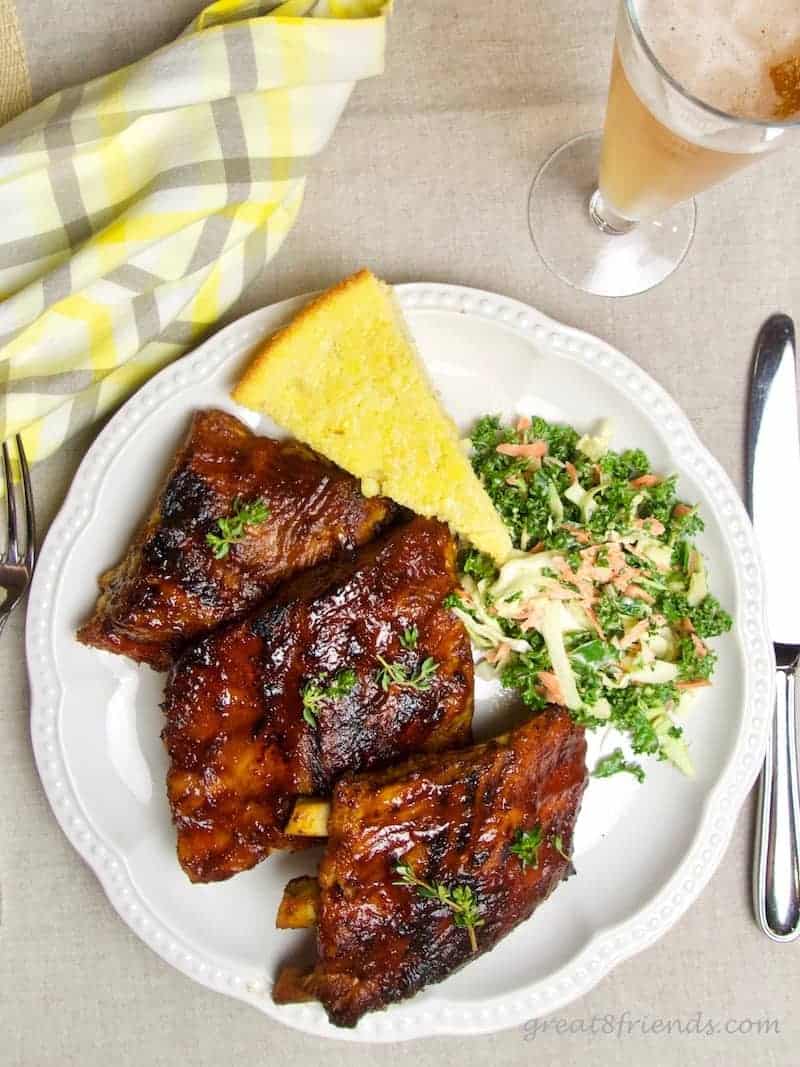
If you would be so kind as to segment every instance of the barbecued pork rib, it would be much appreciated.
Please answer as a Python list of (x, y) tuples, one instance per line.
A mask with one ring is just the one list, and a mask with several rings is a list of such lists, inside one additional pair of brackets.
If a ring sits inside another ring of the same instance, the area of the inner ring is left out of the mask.
[[(222, 622), (242, 616), (283, 579), (369, 541), (396, 509), (386, 498), (364, 498), (355, 479), (302, 444), (257, 436), (229, 413), (215, 410), (198, 412), (148, 521), (135, 539), (121, 562), (100, 578), (101, 591), (93, 617), (77, 631), (79, 640), (86, 644), (123, 655), (165, 670), (177, 649), (189, 639), (210, 631)], [(270, 509), (266, 520), (247, 526), (241, 543), (231, 544), (225, 557), (217, 559), (206, 538), (221, 519), (229, 518), (240, 504), (259, 499)]]
[[(319, 870), (319, 900), (300, 879), (284, 901), (282, 925), (304, 925), (303, 913), (317, 916), (318, 963), (310, 974), (285, 966), (272, 993), (278, 1004), (318, 998), (335, 1025), (353, 1027), (363, 1014), (415, 994), (426, 985), (441, 980), (475, 957), (465, 916), (410, 882), (409, 873), (435, 890), (440, 884), (456, 903), (461, 890), (475, 905), (473, 932), (478, 954), (489, 950), (543, 902), (568, 873), (574, 827), (586, 781), (584, 732), (563, 709), (551, 708), (501, 738), (460, 751), (420, 757), (383, 771), (344, 777), (335, 787), (328, 826), (329, 842)], [(513, 848), (525, 833), (530, 833), (527, 863)]]
[(173, 667), (166, 686), (164, 739), (171, 759), (168, 792), (177, 829), (179, 862), (193, 881), (218, 881), (253, 866), (275, 848), (301, 847), (309, 842), (282, 834), (296, 796), (327, 793), (343, 771), (371, 768), (420, 752), (470, 743), (474, 675), (469, 641), (461, 623), (441, 603), (455, 585), (455, 545), (446, 525), (417, 517), (360, 550), (353, 559), (331, 564), (295, 579), (245, 621), (219, 630), (186, 649)]

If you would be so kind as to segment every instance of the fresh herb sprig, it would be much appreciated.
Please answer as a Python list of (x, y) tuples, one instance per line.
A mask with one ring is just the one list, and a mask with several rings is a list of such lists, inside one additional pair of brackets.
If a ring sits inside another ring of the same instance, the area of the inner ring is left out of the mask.
[(388, 691), (391, 685), (422, 692), (430, 689), (434, 678), (440, 665), (431, 657), (427, 657), (416, 671), (412, 672), (398, 663), (391, 663), (378, 654), (377, 658), (381, 665), (378, 675), (378, 679), (383, 691)]
[(355, 671), (349, 667), (337, 673), (327, 684), (323, 685), (319, 679), (312, 679), (303, 687), (302, 694), (303, 719), (311, 726), (315, 728), (323, 704), (333, 702), (349, 694), (356, 685), (357, 679)]
[(611, 777), (616, 774), (625, 772), (635, 776), (640, 783), (645, 780), (645, 773), (643, 769), (638, 763), (626, 760), (622, 749), (616, 747), (612, 752), (598, 760), (592, 773), (592, 777), (603, 778)]
[[(518, 829), (513, 842), (510, 847), (510, 851), (518, 857), (523, 867), (537, 868), (539, 864), (539, 853), (541, 848), (545, 843), (545, 838), (540, 824), (536, 824), (529, 830)], [(565, 850), (561, 834), (555, 834), (550, 837), (550, 844), (565, 860), (569, 861), (570, 857)]]
[(238, 497), (233, 501), (233, 509), (230, 516), (221, 518), (216, 522), (216, 532), (213, 530), (206, 534), (206, 542), (212, 549), (214, 557), (219, 560), (227, 557), (231, 546), (242, 542), (248, 527), (262, 524), (269, 518), (270, 509), (261, 498), (246, 503)]
[(404, 649), (413, 650), (417, 648), (419, 637), (418, 627), (414, 624), (404, 629), (403, 633), (400, 638), (401, 645)]
[(415, 888), (419, 896), (437, 901), (450, 908), (453, 913), (453, 921), (456, 926), (467, 930), (472, 952), (477, 952), (476, 929), (484, 924), (484, 919), (480, 917), (479, 902), (475, 892), (468, 886), (462, 885), (448, 886), (439, 881), (426, 882), (418, 878), (410, 864), (396, 864), (395, 870), (400, 879), (392, 884)]
[(544, 841), (541, 826), (537, 824), (530, 830), (518, 829), (514, 841), (510, 847), (510, 851), (518, 857), (523, 867), (537, 867), (539, 860), (539, 851)]

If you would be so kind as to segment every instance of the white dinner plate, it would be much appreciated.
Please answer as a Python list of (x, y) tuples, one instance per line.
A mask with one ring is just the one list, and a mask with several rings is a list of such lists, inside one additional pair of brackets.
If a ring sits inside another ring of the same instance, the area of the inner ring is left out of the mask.
[[(750, 525), (731, 482), (696, 437), (684, 415), (659, 386), (627, 358), (599, 340), (549, 320), (533, 308), (484, 292), (434, 283), (398, 286), (398, 294), (428, 370), (450, 413), (465, 431), (481, 413), (538, 414), (588, 429), (600, 416), (615, 419), (617, 447), (641, 446), (659, 471), (679, 473), (681, 496), (700, 503), (707, 527), (699, 542), (709, 561), (712, 588), (735, 618), (734, 633), (718, 640), (719, 664), (714, 686), (700, 695), (684, 728), (698, 773), (692, 781), (664, 763), (646, 760), (647, 780), (641, 787), (630, 775), (592, 781), (585, 795), (576, 838), (576, 872), (537, 913), (490, 953), (409, 1001), (364, 1018), (354, 1031), (335, 1029), (317, 1003), (277, 1007), (270, 996), (278, 965), (308, 948), (312, 933), (275, 930), (276, 907), (287, 878), (315, 870), (315, 852), (276, 856), (223, 884), (192, 886), (178, 865), (165, 787), (166, 755), (160, 740), (162, 676), (119, 657), (78, 645), (74, 630), (93, 608), (99, 573), (118, 560), (145, 513), (195, 409), (216, 406), (233, 412), (258, 432), (281, 434), (276, 426), (231, 402), (228, 391), (257, 343), (288, 320), (309, 297), (289, 300), (240, 319), (145, 385), (106, 426), (86, 456), (43, 548), (31, 591), (26, 644), (32, 691), (31, 729), (39, 773), (56, 817), (71, 843), (95, 871), (119, 916), (166, 962), (213, 990), (240, 998), (288, 1025), (316, 1035), (370, 1041), (497, 1030), (552, 1011), (588, 991), (611, 967), (660, 938), (698, 895), (723, 856), (738, 812), (763, 760), (772, 706), (772, 649), (766, 637), (762, 575)], [(478, 683), (476, 725), (479, 736), (491, 731), (506, 699), (496, 687)], [(618, 743), (614, 737), (591, 736), (590, 759)]]

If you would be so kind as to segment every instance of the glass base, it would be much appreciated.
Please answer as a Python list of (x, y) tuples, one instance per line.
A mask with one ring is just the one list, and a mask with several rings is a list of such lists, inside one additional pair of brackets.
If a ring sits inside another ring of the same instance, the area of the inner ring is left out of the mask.
[(616, 216), (613, 225), (604, 217), (596, 192), (602, 134), (598, 131), (577, 137), (557, 149), (541, 167), (531, 187), (528, 210), (531, 237), (543, 261), (552, 272), (574, 288), (597, 295), (613, 297), (634, 295), (651, 289), (670, 275), (686, 257), (695, 232), (696, 212), (694, 201), (685, 202), (672, 208), (659, 219), (630, 224)]

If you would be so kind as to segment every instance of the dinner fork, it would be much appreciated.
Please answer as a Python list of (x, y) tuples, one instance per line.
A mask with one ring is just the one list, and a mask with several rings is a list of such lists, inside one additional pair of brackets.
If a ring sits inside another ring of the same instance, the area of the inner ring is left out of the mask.
[(2, 444), (3, 469), (6, 500), (7, 531), (5, 552), (0, 557), (0, 594), (6, 594), (0, 606), (0, 635), (13, 609), (19, 602), (30, 584), (35, 563), (36, 549), (35, 516), (29, 469), (21, 436), (17, 435), (16, 442), (21, 479), (24, 514), (20, 522), (12, 473), (11, 456), (7, 441)]

